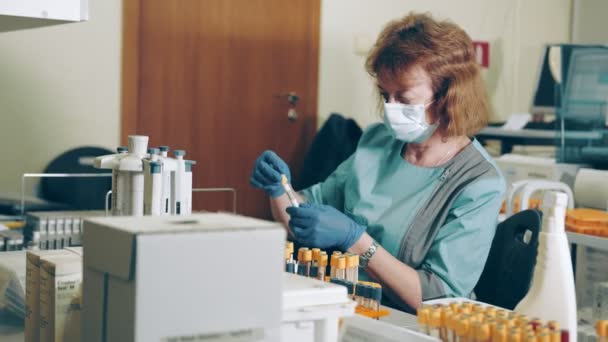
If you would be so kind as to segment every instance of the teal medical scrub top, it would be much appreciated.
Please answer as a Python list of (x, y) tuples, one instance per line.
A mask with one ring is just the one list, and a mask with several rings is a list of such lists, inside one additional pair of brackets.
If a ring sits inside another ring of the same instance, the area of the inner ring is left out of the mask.
[[(377, 124), (369, 127), (364, 133), (354, 154), (340, 165), (326, 180), (300, 192), (309, 202), (333, 206), (367, 228), (367, 233), (392, 255), (397, 256), (403, 236), (414, 222), (410, 222), (435, 189), (444, 170), (444, 166), (432, 167), (421, 167), (410, 163), (401, 156), (405, 144), (394, 139), (384, 124)], [(505, 194), (505, 180), (497, 171), (498, 177), (470, 183), (454, 202), (447, 220), (437, 235), (421, 266), (437, 275), (442, 280), (446, 295), (457, 297), (469, 297), (482, 272), (494, 236), (498, 213)], [(496, 167), (491, 158), (480, 144), (475, 139), (472, 143), (481, 154)], [(372, 280), (365, 272), (360, 272), (361, 280)], [(386, 144), (388, 134), (392, 137), (391, 143)]]

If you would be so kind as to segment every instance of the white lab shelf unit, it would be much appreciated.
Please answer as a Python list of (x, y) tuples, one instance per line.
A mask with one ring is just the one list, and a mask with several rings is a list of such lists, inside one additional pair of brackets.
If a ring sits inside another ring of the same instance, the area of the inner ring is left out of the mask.
[(608, 251), (608, 238), (601, 237), (584, 234), (580, 234), (571, 232), (567, 232), (568, 239), (571, 244), (573, 244), (590, 247), (606, 251)]
[(25, 17), (30, 18), (45, 19), (65, 21), (81, 21), (88, 20), (89, 6), (89, 0), (4, 0), (0, 0), (0, 15), (6, 16)]

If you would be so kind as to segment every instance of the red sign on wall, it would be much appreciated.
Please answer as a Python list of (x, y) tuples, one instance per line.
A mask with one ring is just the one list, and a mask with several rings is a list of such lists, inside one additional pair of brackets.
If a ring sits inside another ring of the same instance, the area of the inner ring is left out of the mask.
[(489, 42), (487, 41), (473, 41), (473, 45), (476, 55), (477, 62), (478, 62), (480, 66), (484, 68), (488, 68), (489, 66)]

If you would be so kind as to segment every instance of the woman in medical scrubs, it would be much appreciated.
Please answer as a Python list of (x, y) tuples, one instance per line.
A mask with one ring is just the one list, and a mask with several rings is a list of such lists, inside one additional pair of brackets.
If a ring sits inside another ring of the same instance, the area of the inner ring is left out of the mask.
[(381, 33), (366, 61), (366, 69), (375, 80), (383, 105), (383, 123), (372, 125), (365, 130), (354, 154), (340, 165), (326, 180), (300, 192), (301, 207), (292, 207), (281, 185), (281, 174), (290, 175), (288, 166), (273, 151), (266, 151), (257, 159), (251, 179), (252, 185), (265, 190), (271, 198), (271, 206), (274, 218), (285, 224), (293, 238), (303, 246), (335, 249), (358, 254), (364, 267), (361, 277), (380, 282), (384, 287), (387, 299), (385, 304), (405, 310), (417, 309), (424, 300), (445, 297), (469, 297), (482, 272), (495, 232), (498, 214), (505, 192), (505, 181), (491, 158), (473, 136), (487, 124), (488, 102), (470, 38), (460, 27), (448, 21), (438, 21), (426, 14), (411, 14), (403, 18), (389, 23)]

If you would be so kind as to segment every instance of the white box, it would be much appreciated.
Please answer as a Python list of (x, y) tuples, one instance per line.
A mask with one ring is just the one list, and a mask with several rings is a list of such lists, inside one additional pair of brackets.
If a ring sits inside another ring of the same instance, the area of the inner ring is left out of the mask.
[(514, 154), (505, 154), (500, 157), (495, 159), (496, 163), (504, 175), (507, 181), (507, 185), (510, 185), (517, 181), (528, 179), (540, 179), (554, 181), (558, 181), (567, 184), (572, 190), (574, 187), (574, 181), (579, 168), (585, 165), (557, 163), (554, 158), (526, 156)]
[(285, 231), (280, 224), (235, 215), (207, 213), (183, 217), (111, 217), (86, 219), (84, 225), (84, 260), (85, 272), (84, 295), (83, 340), (88, 342), (107, 341), (163, 341), (196, 340), (215, 341), (227, 336), (235, 335), (253, 340), (255, 336), (266, 336), (265, 340), (279, 341), (278, 336), (270, 336), (264, 332), (279, 331), (281, 321), (282, 277)]

